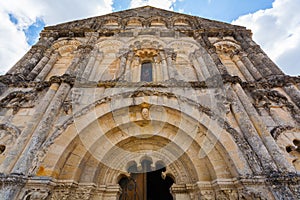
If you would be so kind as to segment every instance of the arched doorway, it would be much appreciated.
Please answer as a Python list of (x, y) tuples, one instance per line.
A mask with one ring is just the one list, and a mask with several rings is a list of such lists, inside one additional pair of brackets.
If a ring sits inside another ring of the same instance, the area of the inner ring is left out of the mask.
[(122, 177), (119, 182), (119, 184), (122, 189), (122, 193), (120, 196), (119, 200), (174, 200), (170, 192), (170, 189), (174, 182), (173, 178), (163, 173), (166, 171), (166, 167), (160, 164), (156, 164), (154, 171), (151, 167), (152, 162), (148, 160), (145, 160), (141, 162), (142, 169), (138, 169), (136, 164), (131, 165), (128, 170), (131, 176), (127, 177)]

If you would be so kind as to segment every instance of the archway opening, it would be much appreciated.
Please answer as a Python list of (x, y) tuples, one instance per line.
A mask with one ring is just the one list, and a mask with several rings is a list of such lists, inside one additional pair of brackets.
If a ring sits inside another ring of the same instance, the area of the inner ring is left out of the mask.
[(128, 177), (123, 177), (119, 180), (119, 184), (122, 189), (122, 193), (120, 196), (119, 200), (173, 200), (170, 190), (171, 186), (173, 185), (174, 181), (171, 177), (165, 174), (167, 168), (160, 164), (156, 164), (154, 171), (151, 167), (152, 162), (148, 160), (141, 161), (142, 169), (139, 170), (135, 164), (129, 167), (128, 171), (131, 175)]
[(174, 181), (170, 176), (166, 175), (166, 176), (163, 174), (166, 169), (164, 168), (161, 169), (149, 172), (146, 173), (147, 178), (147, 200), (173, 200), (173, 198), (170, 192), (170, 189), (174, 182)]

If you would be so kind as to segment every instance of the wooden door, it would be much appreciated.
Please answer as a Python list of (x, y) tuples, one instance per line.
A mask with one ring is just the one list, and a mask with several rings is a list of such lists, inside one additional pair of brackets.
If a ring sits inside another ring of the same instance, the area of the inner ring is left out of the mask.
[(147, 187), (146, 182), (147, 184), (146, 177), (147, 177), (145, 173), (132, 173), (130, 177), (121, 179), (119, 183), (122, 189), (122, 193), (119, 199), (122, 200), (146, 200), (147, 198)]

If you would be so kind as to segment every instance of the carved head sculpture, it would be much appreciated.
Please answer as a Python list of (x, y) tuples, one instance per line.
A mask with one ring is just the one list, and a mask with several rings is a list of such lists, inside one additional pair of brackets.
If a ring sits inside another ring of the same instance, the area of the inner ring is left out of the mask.
[(143, 108), (141, 112), (143, 119), (148, 120), (149, 118), (149, 109), (147, 108)]

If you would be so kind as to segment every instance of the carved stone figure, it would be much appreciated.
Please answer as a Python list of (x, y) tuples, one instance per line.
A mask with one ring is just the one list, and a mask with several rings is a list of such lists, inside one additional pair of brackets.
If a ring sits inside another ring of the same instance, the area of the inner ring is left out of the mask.
[(141, 112), (143, 119), (148, 120), (149, 118), (149, 109), (147, 108), (143, 108)]

